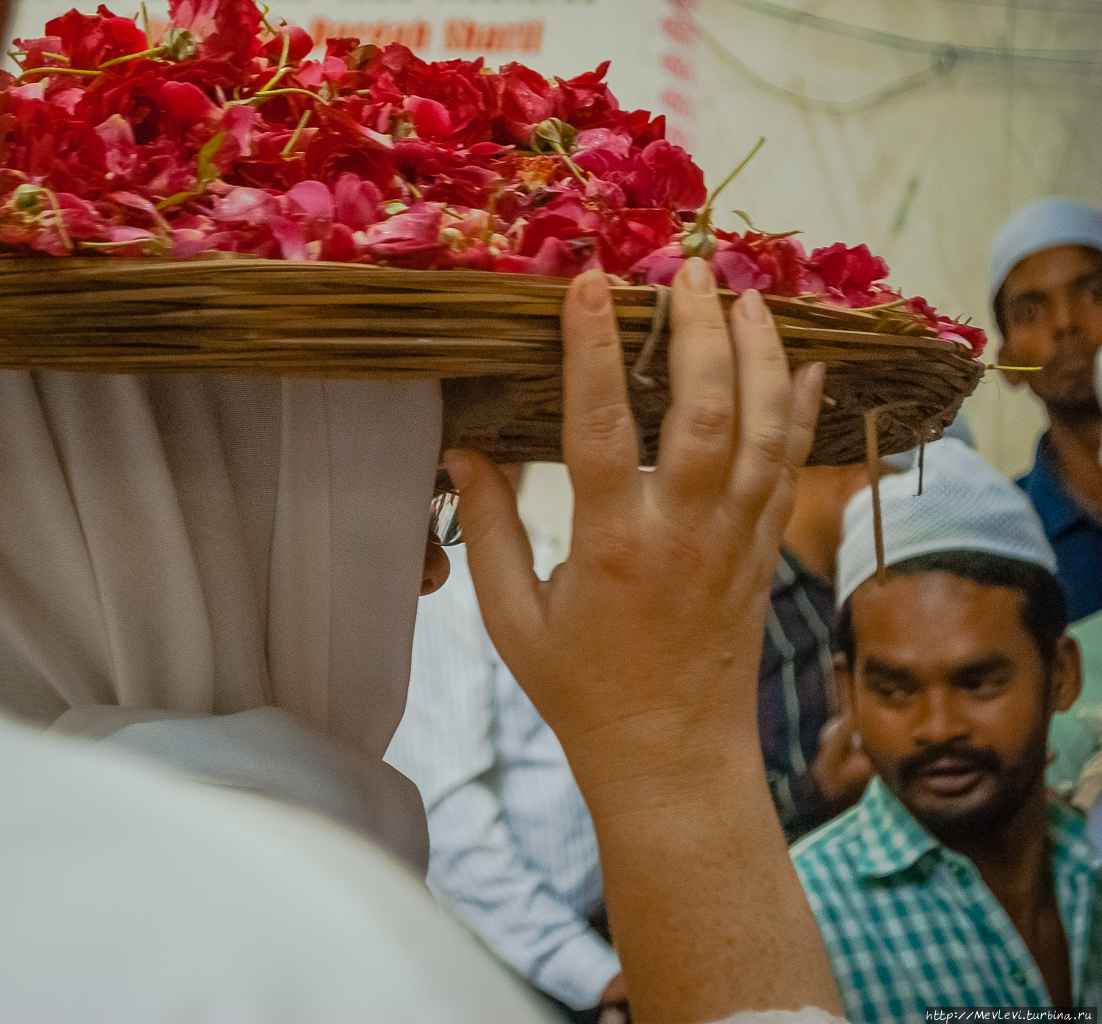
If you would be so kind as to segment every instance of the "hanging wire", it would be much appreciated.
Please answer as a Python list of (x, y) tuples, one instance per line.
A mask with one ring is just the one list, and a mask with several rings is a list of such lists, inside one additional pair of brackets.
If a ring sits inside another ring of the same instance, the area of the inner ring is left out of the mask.
[(960, 4), (965, 6), (1007, 9), (1013, 7), (1019, 10), (1042, 12), (1047, 15), (1076, 14), (1092, 14), (1097, 15), (1102, 12), (1097, 0), (1031, 0), (970, 0), (936, 0), (942, 3)]
[(811, 97), (769, 81), (742, 60), (700, 21), (688, 4), (681, 5), (681, 15), (691, 20), (701, 41), (722, 61), (760, 91), (805, 111), (846, 115), (869, 110), (949, 77), (962, 62), (984, 65), (997, 65), (1002, 74), (1034, 70), (1071, 74), (1096, 72), (1102, 68), (1102, 54), (1095, 50), (1041, 50), (964, 46), (917, 39), (826, 18), (766, 0), (727, 0), (743, 8), (770, 17), (817, 30), (883, 46), (900, 52), (921, 53), (929, 58), (928, 66), (853, 99), (836, 101)]
[(1020, 49), (1001, 47), (984, 47), (957, 45), (918, 39), (827, 18), (767, 0), (728, 0), (736, 5), (763, 15), (820, 31), (876, 44), (902, 52), (922, 53), (934, 57), (951, 51), (958, 60), (996, 64), (1003, 68), (1010, 62), (1035, 71), (1043, 70), (1070, 73), (1090, 73), (1102, 66), (1102, 54), (1093, 49), (1070, 50)]
[(761, 91), (799, 108), (810, 111), (838, 114), (852, 114), (880, 106), (902, 95), (922, 88), (938, 80), (947, 78), (957, 65), (957, 53), (954, 47), (945, 47), (934, 55), (926, 68), (874, 90), (862, 96), (846, 101), (835, 101), (810, 97), (770, 82), (747, 65), (693, 16), (698, 37), (725, 63)]

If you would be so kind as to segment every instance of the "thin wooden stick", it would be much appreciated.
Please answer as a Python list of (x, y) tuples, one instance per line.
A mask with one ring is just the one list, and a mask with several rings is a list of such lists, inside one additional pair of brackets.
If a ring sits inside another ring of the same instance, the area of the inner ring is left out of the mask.
[(667, 321), (672, 292), (672, 288), (662, 285), (655, 285), (657, 299), (652, 319), (651, 330), (630, 373), (632, 379), (641, 386), (652, 389), (656, 383), (653, 378), (643, 375), (649, 364)]
[(876, 561), (876, 579), (879, 586), (887, 584), (879, 486), (880, 474), (880, 458), (877, 419), (880, 408), (868, 409), (864, 414), (867, 468), (870, 480), (873, 508), (874, 542)]

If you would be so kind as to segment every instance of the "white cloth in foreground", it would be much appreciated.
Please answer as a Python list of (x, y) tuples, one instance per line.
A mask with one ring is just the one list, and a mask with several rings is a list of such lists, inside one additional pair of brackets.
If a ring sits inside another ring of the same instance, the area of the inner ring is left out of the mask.
[[(380, 761), (401, 716), (440, 430), (441, 406), (438, 382), (282, 381), (262, 378), (134, 377), (4, 371), (0, 373), (0, 709), (47, 727), (73, 708), (91, 736), (119, 734), (121, 726), (146, 723), (150, 710), (174, 713), (195, 740), (189, 716), (226, 715), (271, 705), (358, 753), (361, 775), (393, 790), (425, 832), (417, 795)], [(153, 733), (170, 735), (164, 717)], [(59, 726), (78, 733), (81, 725), (71, 720)]]
[[(1038, 564), (1056, 575), (1056, 561), (1039, 519), (1026, 495), (959, 440), (949, 438), (927, 445), (922, 476), (922, 493), (918, 495), (919, 469), (881, 479), (879, 486), (885, 562), (887, 566), (926, 554), (950, 550), (975, 550)], [(857, 587), (876, 573), (872, 492), (866, 487), (851, 500), (844, 513), (842, 543), (837, 554), (837, 603), (840, 608)]]
[(1044, 250), (1064, 245), (1083, 245), (1102, 250), (1102, 212), (1086, 205), (1062, 198), (1043, 198), (1032, 202), (1014, 212), (993, 237), (990, 250), (989, 273), (989, 294), (992, 302), (1013, 267), (1022, 260)]
[[(483, 625), (463, 545), (448, 549), (452, 573), (440, 591), (420, 600), (414, 639), (409, 695), (405, 714), (385, 758), (419, 786), (428, 814), (430, 842), (429, 887), (440, 902), (525, 978), (576, 1010), (595, 1006), (610, 980), (621, 971), (617, 956), (588, 923), (588, 917), (601, 902), (603, 891), (596, 838), (590, 816), (558, 741), (500, 659)], [(555, 563), (551, 545), (537, 535), (533, 540), (537, 573), (545, 579)]]
[(195, 786), (107, 748), (89, 747), (0, 721), (0, 1000), (0, 1020), (24, 1024), (436, 1024), (536, 1024), (546, 1018), (470, 936), (437, 907), (421, 884), (382, 853), (317, 816), (245, 795)]
[(768, 1011), (739, 1013), (714, 1024), (847, 1024), (844, 1020), (818, 1008), (806, 1008), (800, 1011)]

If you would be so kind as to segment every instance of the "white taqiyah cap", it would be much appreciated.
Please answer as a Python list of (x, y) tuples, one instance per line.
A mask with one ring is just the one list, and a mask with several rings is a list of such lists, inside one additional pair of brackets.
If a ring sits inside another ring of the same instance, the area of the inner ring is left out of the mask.
[(1061, 198), (1045, 198), (1036, 200), (1015, 211), (995, 234), (991, 244), (989, 266), (990, 302), (994, 303), (995, 296), (1013, 267), (1023, 259), (1041, 251), (1063, 245), (1084, 245), (1102, 250), (1102, 212), (1087, 205)]
[[(929, 444), (925, 451), (922, 493), (918, 495), (918, 468), (881, 479), (879, 486), (886, 566), (935, 552), (964, 550), (979, 551), (1040, 565), (1055, 576), (1057, 564), (1038, 517), (1026, 495), (958, 439), (948, 438)], [(837, 555), (837, 603), (839, 608), (858, 586), (876, 574), (872, 494), (867, 486), (850, 501), (844, 514), (842, 542)]]

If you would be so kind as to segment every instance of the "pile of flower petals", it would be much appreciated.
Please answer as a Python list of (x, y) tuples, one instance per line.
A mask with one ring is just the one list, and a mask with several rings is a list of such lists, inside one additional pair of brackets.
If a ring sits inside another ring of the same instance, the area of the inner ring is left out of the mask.
[[(703, 174), (685, 151), (664, 139), (664, 119), (622, 110), (604, 82), (607, 63), (590, 73), (552, 81), (515, 62), (492, 72), (479, 61), (425, 62), (397, 43), (380, 50), (353, 39), (329, 39), (321, 59), (308, 59), (313, 43), (302, 29), (270, 24), (252, 0), (169, 0), (169, 29), (155, 41), (138, 24), (101, 6), (93, 16), (72, 11), (46, 24), (44, 38), (14, 42), (21, 76), (0, 73), (0, 252), (187, 258), (218, 251), (269, 258), (366, 262), (418, 269), (462, 268), (570, 277), (595, 266), (631, 282), (668, 282), (676, 271), (706, 195)], [(888, 267), (865, 248), (836, 245), (809, 253), (791, 237), (709, 231), (712, 264), (718, 281), (739, 292), (748, 287), (859, 308), (901, 300), (883, 281)], [(907, 309), (946, 336), (980, 351), (983, 332), (937, 316), (923, 300), (910, 300)]]

